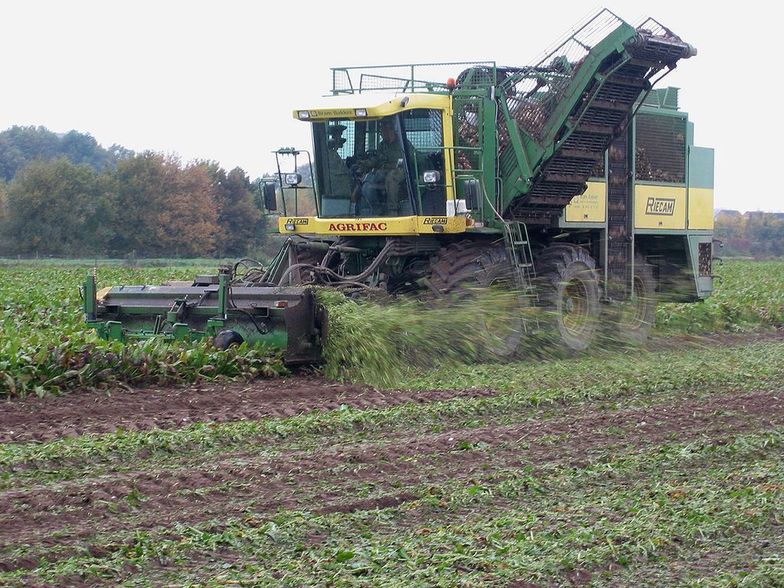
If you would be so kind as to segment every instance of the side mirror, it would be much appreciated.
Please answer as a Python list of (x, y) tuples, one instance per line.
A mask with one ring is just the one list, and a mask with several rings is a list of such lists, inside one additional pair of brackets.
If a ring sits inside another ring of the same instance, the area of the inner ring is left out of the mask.
[(268, 211), (273, 212), (277, 210), (277, 191), (276, 184), (269, 182), (262, 184), (262, 190), (264, 202), (264, 206)]
[(469, 210), (475, 210), (479, 208), (479, 199), (480, 185), (479, 180), (474, 178), (464, 179), (462, 183), (463, 193), (463, 197), (465, 201), (466, 207)]

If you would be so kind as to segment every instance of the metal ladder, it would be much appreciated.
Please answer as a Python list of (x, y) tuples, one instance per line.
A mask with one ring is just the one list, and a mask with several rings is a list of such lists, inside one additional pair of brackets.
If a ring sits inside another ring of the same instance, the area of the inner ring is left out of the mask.
[[(505, 221), (504, 226), (504, 240), (508, 256), (513, 268), (515, 281), (523, 296), (527, 307), (532, 308), (538, 306), (539, 300), (538, 294), (533, 282), (536, 276), (535, 268), (526, 224), (518, 221)], [(525, 333), (529, 332), (528, 320), (523, 322)], [(534, 321), (534, 330), (538, 330), (538, 321)]]

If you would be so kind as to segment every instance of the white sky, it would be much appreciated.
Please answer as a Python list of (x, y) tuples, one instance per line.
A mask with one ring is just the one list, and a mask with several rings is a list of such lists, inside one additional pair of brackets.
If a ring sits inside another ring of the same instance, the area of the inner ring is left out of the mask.
[(717, 208), (784, 211), (782, 181), (775, 175), (784, 128), (779, 100), (784, 80), (779, 61), (782, 29), (769, 4), (754, 0), (739, 4), (672, 0), (608, 2), (603, 5), (567, 0), (541, 3), (485, 1), (382, 2), (356, 1), (287, 2), (139, 0), (121, 2), (76, 0), (62, 1), (12, 0), (0, 4), (3, 91), (0, 100), (0, 130), (16, 125), (42, 125), (58, 133), (73, 129), (93, 135), (105, 148), (115, 142), (131, 149), (179, 153), (183, 159), (214, 159), (227, 169), (241, 165), (253, 178), (275, 168), (271, 151), (282, 146), (310, 147), (307, 127), (290, 116), (295, 108), (313, 106), (329, 90), (331, 66), (451, 61), (495, 60), (501, 65), (529, 65), (578, 21), (606, 6), (633, 25), (651, 15), (700, 50), (698, 56), (682, 63), (663, 83), (680, 87), (681, 109), (688, 111), (695, 126), (696, 144), (716, 148), (715, 203)]

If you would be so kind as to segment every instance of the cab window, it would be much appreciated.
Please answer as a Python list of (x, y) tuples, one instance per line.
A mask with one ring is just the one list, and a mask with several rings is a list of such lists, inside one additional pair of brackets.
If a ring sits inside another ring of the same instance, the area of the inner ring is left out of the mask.
[(418, 203), (417, 207), (421, 215), (444, 215), (446, 211), (446, 178), (444, 162), (442, 112), (438, 110), (424, 109), (415, 109), (404, 112), (401, 116), (407, 141), (405, 145), (413, 151), (407, 158), (410, 164), (411, 184), (415, 186)]
[(326, 218), (349, 217), (384, 217), (407, 216), (415, 214), (444, 215), (446, 207), (442, 119), (440, 110), (416, 109), (378, 119), (360, 120), (333, 120), (313, 123), (316, 173), (320, 204), (320, 214)]

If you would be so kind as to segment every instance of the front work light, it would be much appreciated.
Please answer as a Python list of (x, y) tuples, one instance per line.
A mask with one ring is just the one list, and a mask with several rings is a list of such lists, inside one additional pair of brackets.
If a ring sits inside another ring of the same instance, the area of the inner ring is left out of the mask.
[(425, 184), (435, 184), (439, 182), (441, 178), (440, 172), (435, 170), (429, 170), (423, 172), (423, 180)]
[(355, 109), (355, 116), (360, 117), (367, 117), (367, 109)]
[(298, 111), (298, 118), (301, 120), (306, 120), (310, 118), (310, 115), (308, 111)]
[(295, 225), (292, 223), (285, 223), (285, 225), (284, 226), (287, 231), (295, 231)]
[(298, 185), (302, 180), (301, 174), (297, 173), (290, 173), (285, 175), (285, 181), (287, 185), (293, 187)]

